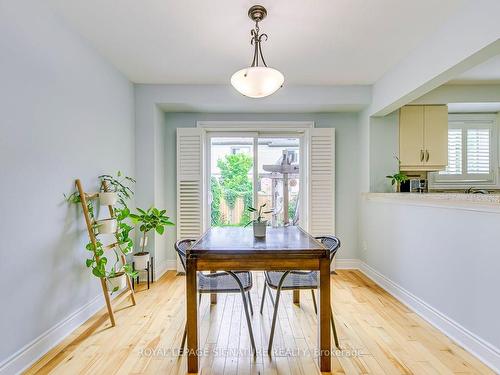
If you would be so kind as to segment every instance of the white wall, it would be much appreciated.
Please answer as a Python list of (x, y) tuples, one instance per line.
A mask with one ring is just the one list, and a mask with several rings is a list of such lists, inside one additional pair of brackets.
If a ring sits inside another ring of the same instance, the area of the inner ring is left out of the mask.
[[(196, 127), (196, 121), (213, 121), (217, 120), (228, 121), (314, 121), (317, 127), (336, 127), (336, 218), (337, 234), (343, 243), (338, 255), (339, 259), (349, 259), (358, 258), (357, 245), (358, 163), (358, 157), (359, 145), (358, 140), (357, 117), (355, 113), (296, 114), (213, 114), (191, 113), (166, 113), (164, 117), (165, 134), (165, 169), (166, 173), (165, 188), (165, 207), (175, 223), (176, 216), (176, 127)], [(175, 228), (168, 228), (166, 248), (155, 247), (156, 255), (161, 263), (176, 260), (173, 245), (175, 238)]]
[[(447, 334), (452, 336), (492, 366), (500, 370), (500, 303), (498, 296), (500, 253), (500, 211), (495, 213), (474, 211), (444, 207), (419, 206), (400, 202), (388, 202), (363, 199), (361, 220), (363, 231), (360, 239), (362, 260), (372, 268), (416, 297), (451, 321), (451, 328), (445, 324), (444, 328), (448, 330)], [(461, 332), (461, 327), (472, 335)]]
[[(1, 116), (0, 129), (0, 187), (2, 255), (0, 270), (3, 285), (0, 326), (0, 372), (8, 374), (20, 370), (39, 354), (38, 349), (48, 350), (48, 335), (33, 344), (27, 356), (13, 357), (9, 364), (4, 361), (74, 313), (80, 318), (85, 317), (83, 307), (95, 300), (94, 309), (100, 306), (103, 301), (99, 282), (85, 266), (86, 251), (84, 247), (87, 237), (81, 211), (63, 201), (63, 194), (73, 191), (75, 178), (81, 178), (84, 186), (95, 188), (98, 174), (120, 170), (134, 175), (133, 87), (123, 76), (101, 58), (78, 36), (70, 31), (41, 1), (33, 0), (0, 1), (0, 109)], [(65, 328), (59, 325), (49, 338), (56, 339)]]
[(371, 118), (370, 127), (370, 192), (392, 192), (391, 181), (385, 177), (391, 175), (399, 171), (399, 165), (394, 156), (399, 156), (399, 111), (396, 111), (386, 116)]

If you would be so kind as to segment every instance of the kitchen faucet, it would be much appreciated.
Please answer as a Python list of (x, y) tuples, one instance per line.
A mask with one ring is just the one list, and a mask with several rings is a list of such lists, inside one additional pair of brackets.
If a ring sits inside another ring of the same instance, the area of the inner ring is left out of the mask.
[(487, 190), (483, 189), (476, 189), (472, 186), (470, 187), (464, 191), (464, 193), (469, 194), (488, 194), (489, 192)]

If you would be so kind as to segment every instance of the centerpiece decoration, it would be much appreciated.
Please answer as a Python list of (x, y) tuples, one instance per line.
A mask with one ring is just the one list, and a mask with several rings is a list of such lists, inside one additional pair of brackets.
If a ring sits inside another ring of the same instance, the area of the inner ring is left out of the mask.
[(266, 238), (266, 232), (268, 220), (264, 220), (263, 214), (268, 214), (273, 212), (273, 209), (263, 211), (263, 209), (267, 204), (266, 202), (260, 206), (258, 210), (252, 207), (247, 207), (247, 210), (257, 216), (256, 218), (245, 225), (246, 226), (253, 224), (253, 229), (254, 237), (259, 238)]

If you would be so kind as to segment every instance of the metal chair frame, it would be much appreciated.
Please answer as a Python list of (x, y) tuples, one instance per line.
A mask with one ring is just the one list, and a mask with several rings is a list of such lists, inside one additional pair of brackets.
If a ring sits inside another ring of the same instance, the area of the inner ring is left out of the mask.
[[(294, 275), (310, 275), (317, 274), (317, 271), (288, 271), (284, 271), (277, 285), (273, 284), (268, 272), (265, 270), (265, 280), (260, 308), (260, 312), (262, 315), (265, 299), (266, 289), (268, 290), (269, 296), (274, 307), (270, 338), (268, 348), (268, 354), (271, 354), (277, 318), (279, 303), (282, 290), (296, 290), (300, 289), (305, 290), (311, 290), (315, 314), (318, 314), (314, 290), (318, 289), (318, 285), (313, 286), (296, 284), (288, 286), (284, 286), (285, 279), (291, 274)], [(335, 236), (320, 236), (314, 238), (323, 242), (333, 242), (329, 249), (330, 251), (330, 263), (332, 262), (340, 245), (340, 241)], [(335, 344), (336, 348), (340, 348), (333, 316), (333, 310), (330, 306), (330, 318), (331, 324), (333, 331)], [(276, 290), (276, 299), (274, 300), (270, 289)]]
[[(250, 294), (250, 290), (253, 285), (251, 272), (245, 271), (218, 271), (218, 272), (206, 274), (198, 271), (198, 285), (200, 282), (208, 282), (210, 285), (210, 279), (215, 279), (227, 276), (228, 275), (234, 279), (237, 285), (237, 289), (229, 288), (206, 288), (204, 289), (198, 288), (199, 297), (198, 302), (199, 304), (201, 301), (202, 294), (223, 293), (240, 293), (242, 298), (252, 349), (255, 356), (256, 354), (256, 347), (251, 323), (250, 314), (253, 315), (253, 309)], [(186, 272), (186, 261), (185, 263), (186, 254), (185, 249), (189, 248), (196, 240), (188, 239), (180, 240), (175, 243), (175, 249), (179, 256), (182, 266)], [(186, 323), (179, 352), (181, 355), (184, 349), (187, 335), (187, 323)], [(244, 286), (239, 276), (237, 275), (244, 274), (248, 279), (248, 286)]]

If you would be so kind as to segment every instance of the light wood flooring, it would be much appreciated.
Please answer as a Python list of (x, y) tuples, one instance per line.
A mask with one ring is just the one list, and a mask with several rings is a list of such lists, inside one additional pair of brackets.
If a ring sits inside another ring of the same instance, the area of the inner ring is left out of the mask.
[[(357, 271), (343, 270), (332, 276), (332, 301), (341, 347), (345, 350), (332, 360), (332, 373), (339, 374), (495, 374), (491, 370)], [(136, 294), (137, 306), (127, 307), (128, 301), (123, 302), (116, 314), (117, 326), (112, 328), (103, 311), (92, 318), (29, 369), (28, 374), (186, 374), (186, 358), (171, 351), (178, 348), (183, 333), (185, 312), (185, 278), (172, 272), (166, 274), (147, 291), (142, 283)], [(249, 354), (250, 344), (240, 294), (219, 295), (217, 305), (210, 305), (210, 298), (205, 295), (200, 306), (200, 342), (207, 353), (200, 361), (200, 374), (302, 374), (307, 375), (319, 373), (314, 356), (317, 336), (317, 324), (309, 291), (301, 291), (301, 307), (293, 306), (291, 292), (284, 292), (276, 331), (274, 349), (280, 351), (280, 355), (271, 358), (260, 353), (255, 359)], [(272, 312), (271, 303), (267, 297), (263, 316), (259, 312), (263, 281), (262, 273), (254, 273), (254, 287), (252, 293), (254, 312), (252, 324), (258, 348), (267, 348)]]

